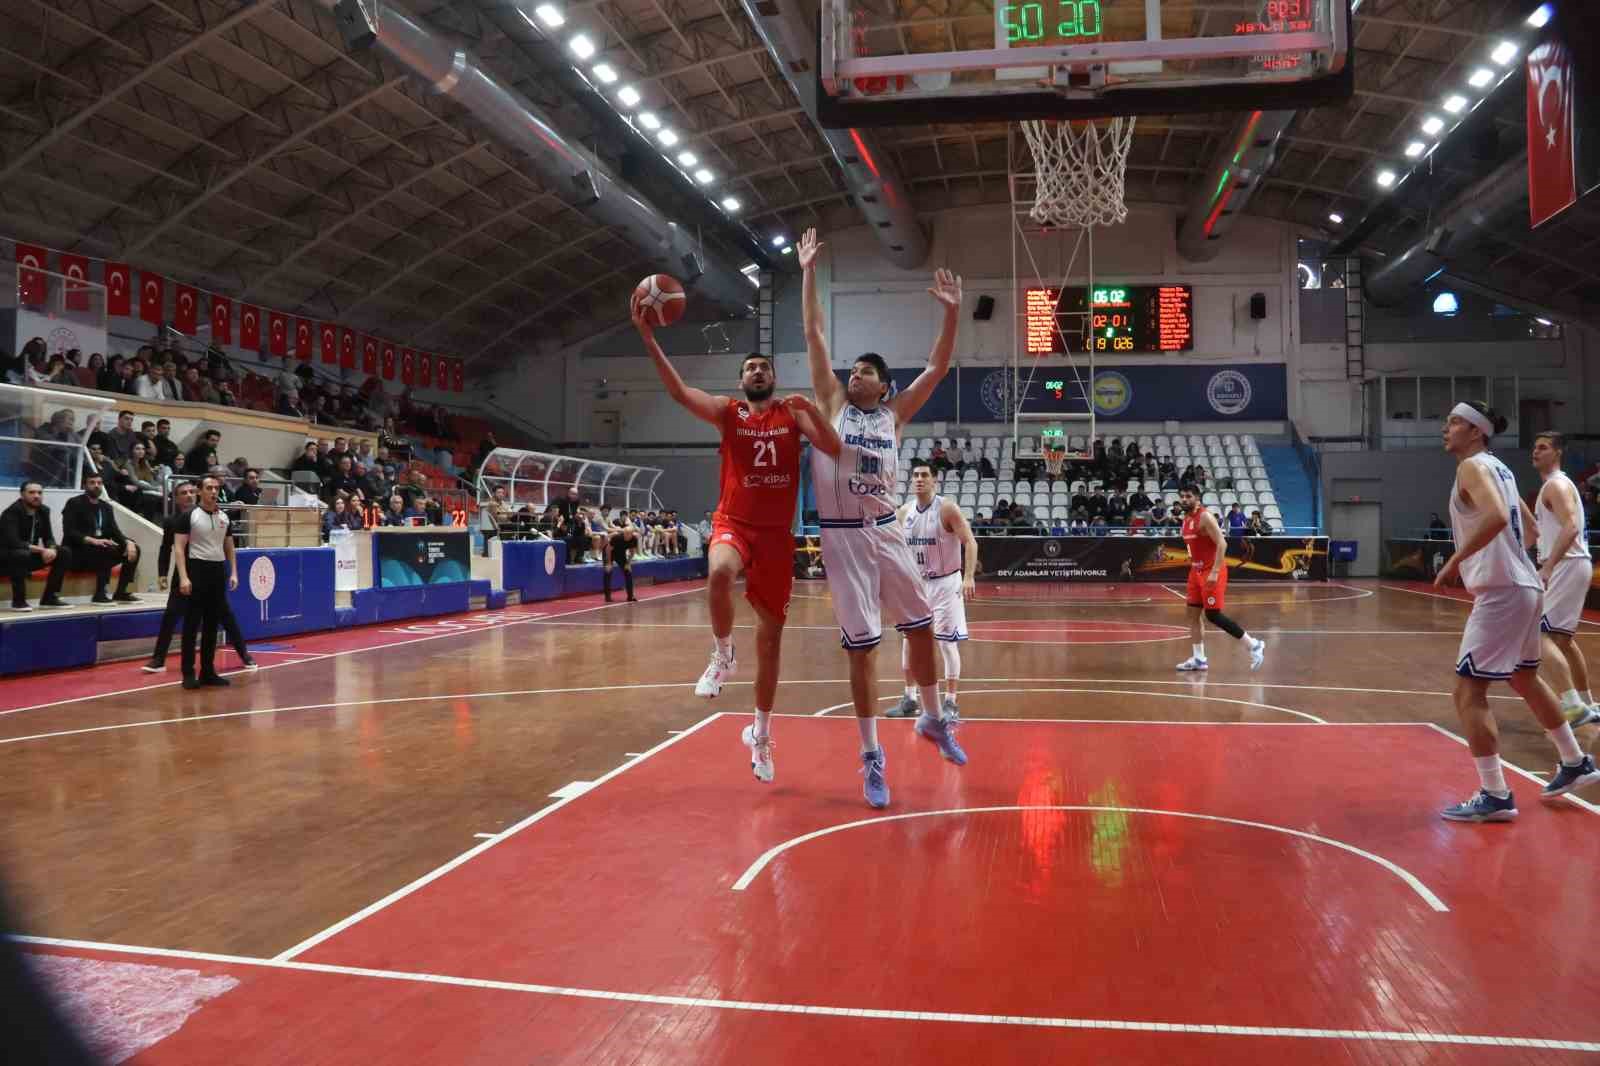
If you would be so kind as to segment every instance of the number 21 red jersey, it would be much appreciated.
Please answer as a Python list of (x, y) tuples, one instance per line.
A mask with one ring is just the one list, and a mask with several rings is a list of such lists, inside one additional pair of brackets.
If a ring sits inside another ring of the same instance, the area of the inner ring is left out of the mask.
[(729, 399), (721, 418), (721, 485), (717, 516), (755, 526), (788, 529), (792, 526), (800, 482), (801, 435), (791, 410), (777, 402), (761, 413), (752, 409), (748, 401)]
[(1184, 517), (1181, 527), (1181, 534), (1185, 542), (1191, 561), (1192, 567), (1197, 570), (1208, 570), (1216, 563), (1216, 544), (1204, 530), (1201, 523), (1202, 508), (1198, 507)]

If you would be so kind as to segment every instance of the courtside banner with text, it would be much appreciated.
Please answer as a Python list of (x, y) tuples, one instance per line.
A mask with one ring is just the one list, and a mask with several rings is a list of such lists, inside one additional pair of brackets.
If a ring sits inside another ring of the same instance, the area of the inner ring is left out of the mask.
[[(1283, 363), (1098, 365), (1090, 386), (1085, 369), (1059, 363), (1022, 364), (1017, 373), (1007, 366), (954, 366), (912, 421), (1009, 421), (1021, 394), (1021, 411), (1032, 414), (1085, 414), (1085, 389), (1091, 393), (1097, 421), (1158, 422), (1168, 420), (1208, 422), (1281, 420), (1287, 418), (1287, 374)], [(921, 372), (922, 366), (891, 368), (895, 388), (904, 390)], [(848, 380), (848, 369), (837, 369), (841, 382)]]
[[(1121, 581), (1152, 581), (1182, 584), (1186, 579), (1191, 562), (1182, 538), (1130, 537), (979, 537), (978, 579), (996, 581), (1114, 582)], [(1229, 539), (1227, 561), (1229, 580), (1326, 581), (1328, 576), (1327, 556), (1328, 540), (1324, 537), (1264, 537)]]

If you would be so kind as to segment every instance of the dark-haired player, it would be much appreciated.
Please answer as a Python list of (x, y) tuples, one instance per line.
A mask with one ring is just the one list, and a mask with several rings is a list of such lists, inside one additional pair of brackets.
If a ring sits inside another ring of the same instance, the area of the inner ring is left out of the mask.
[(774, 401), (775, 373), (771, 357), (753, 352), (742, 360), (740, 382), (744, 400), (714, 395), (686, 385), (654, 339), (653, 328), (634, 298), (632, 319), (670, 396), (695, 416), (718, 427), (721, 435), (721, 488), (708, 551), (708, 597), (714, 641), (711, 660), (695, 687), (697, 697), (715, 698), (735, 671), (733, 586), (741, 571), (746, 575), (746, 597), (757, 614), (756, 637), (755, 719), (742, 736), (751, 753), (753, 773), (764, 783), (774, 778), (770, 718), (777, 689), (782, 633), (792, 593), (794, 544), (792, 529), (800, 482), (801, 434), (811, 441), (819, 453), (838, 455), (840, 439), (809, 398), (797, 395)]
[(1506, 422), (1481, 403), (1457, 403), (1445, 421), (1442, 444), (1459, 465), (1448, 503), (1456, 551), (1439, 571), (1434, 584), (1441, 587), (1459, 577), (1474, 599), (1459, 649), (1454, 700), (1480, 780), (1480, 790), (1471, 798), (1440, 813), (1448, 820), (1474, 822), (1514, 820), (1516, 804), (1503, 775), (1496, 725), (1487, 701), (1488, 684), (1504, 679), (1525, 702), (1559, 751), (1560, 767), (1542, 792), (1548, 799), (1600, 781), (1600, 774), (1591, 758), (1583, 754), (1549, 686), (1539, 678), (1543, 591), (1539, 576), (1524, 549), (1521, 506), (1513, 474), (1488, 448), (1491, 437), (1506, 428)]
[(891, 398), (891, 379), (883, 357), (869, 352), (855, 359), (847, 385), (841, 385), (832, 368), (814, 272), (821, 247), (814, 230), (805, 231), (797, 254), (803, 271), (803, 312), (812, 382), (818, 405), (843, 442), (838, 456), (816, 452), (811, 465), (821, 536), (821, 547), (833, 608), (848, 656), (851, 692), (858, 723), (867, 803), (877, 809), (888, 805), (890, 795), (884, 774), (884, 755), (877, 738), (875, 650), (881, 639), (882, 613), (886, 610), (906, 637), (909, 668), (919, 686), (923, 711), (916, 723), (916, 733), (937, 744), (944, 757), (961, 766), (967, 758), (954, 736), (957, 719), (940, 716), (932, 635), (933, 614), (916, 561), (895, 519), (898, 502), (898, 430), (918, 411), (948, 371), (957, 333), (962, 295), (961, 279), (941, 268), (929, 292), (942, 308), (942, 327), (923, 371), (905, 390)]
[(1266, 642), (1252, 637), (1224, 613), (1227, 580), (1226, 557), (1226, 540), (1217, 519), (1201, 503), (1201, 493), (1193, 483), (1186, 483), (1180, 488), (1179, 501), (1184, 516), (1180, 530), (1191, 561), (1186, 590), (1187, 613), (1192, 642), (1192, 656), (1177, 666), (1179, 671), (1207, 671), (1208, 665), (1204, 643), (1204, 620), (1246, 644), (1250, 651), (1252, 671), (1258, 669), (1264, 661)]

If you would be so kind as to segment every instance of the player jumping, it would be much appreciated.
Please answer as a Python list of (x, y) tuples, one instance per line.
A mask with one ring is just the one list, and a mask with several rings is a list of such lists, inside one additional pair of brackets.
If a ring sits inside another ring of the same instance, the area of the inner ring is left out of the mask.
[[(928, 461), (916, 460), (910, 470), (914, 499), (899, 509), (900, 523), (923, 578), (933, 613), (933, 632), (944, 667), (941, 712), (946, 721), (960, 721), (957, 703), (961, 661), (958, 643), (968, 639), (964, 601), (973, 594), (978, 545), (967, 521), (955, 502), (936, 494), (938, 476)], [(909, 667), (910, 641), (902, 638), (902, 668), (906, 691), (901, 700), (884, 715), (888, 717), (913, 717), (919, 714), (918, 688)]]
[(746, 597), (757, 614), (756, 635), (755, 721), (743, 733), (756, 779), (770, 783), (774, 777), (770, 721), (778, 680), (782, 633), (792, 592), (794, 544), (792, 529), (800, 481), (800, 434), (808, 438), (820, 454), (839, 455), (840, 439), (809, 398), (797, 395), (774, 401), (775, 375), (771, 357), (752, 352), (742, 361), (740, 383), (745, 400), (716, 396), (686, 385), (654, 339), (653, 329), (635, 297), (631, 309), (633, 322), (670, 396), (695, 416), (718, 427), (721, 435), (721, 488), (708, 553), (708, 598), (714, 642), (711, 661), (696, 685), (696, 696), (714, 698), (735, 671), (733, 586), (742, 569), (746, 577)]
[(1187, 584), (1187, 612), (1192, 644), (1192, 656), (1176, 666), (1179, 671), (1207, 671), (1208, 665), (1204, 643), (1204, 620), (1246, 644), (1250, 651), (1252, 671), (1263, 664), (1266, 646), (1265, 641), (1254, 638), (1223, 613), (1227, 583), (1226, 540), (1216, 519), (1202, 504), (1199, 489), (1190, 482), (1180, 488), (1179, 501), (1184, 514), (1181, 530), (1191, 561)]
[(823, 559), (833, 608), (848, 655), (851, 693), (860, 733), (865, 798), (872, 808), (886, 807), (891, 796), (884, 774), (885, 758), (877, 737), (875, 649), (881, 639), (882, 613), (886, 610), (907, 639), (909, 665), (920, 691), (923, 710), (915, 725), (917, 733), (936, 744), (945, 758), (961, 766), (967, 757), (955, 739), (956, 719), (939, 716), (932, 633), (933, 614), (917, 563), (896, 522), (899, 428), (919, 410), (948, 371), (958, 328), (962, 291), (960, 278), (941, 268), (929, 293), (942, 308), (942, 326), (923, 371), (906, 389), (894, 396), (887, 364), (878, 353), (864, 353), (853, 362), (847, 386), (834, 375), (814, 269), (822, 246), (812, 229), (800, 241), (798, 256), (803, 272), (803, 313), (813, 390), (820, 408), (843, 442), (836, 457), (820, 449), (813, 452), (812, 467)]

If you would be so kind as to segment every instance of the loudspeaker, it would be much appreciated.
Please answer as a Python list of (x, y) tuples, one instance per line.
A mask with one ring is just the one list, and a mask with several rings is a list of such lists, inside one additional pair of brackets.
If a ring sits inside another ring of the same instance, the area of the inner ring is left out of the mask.
[(1250, 299), (1250, 310), (1251, 318), (1259, 320), (1267, 318), (1267, 307), (1265, 293), (1253, 293)]
[(979, 295), (973, 314), (973, 320), (978, 321), (986, 321), (991, 318), (994, 307), (994, 298), (989, 295)]

